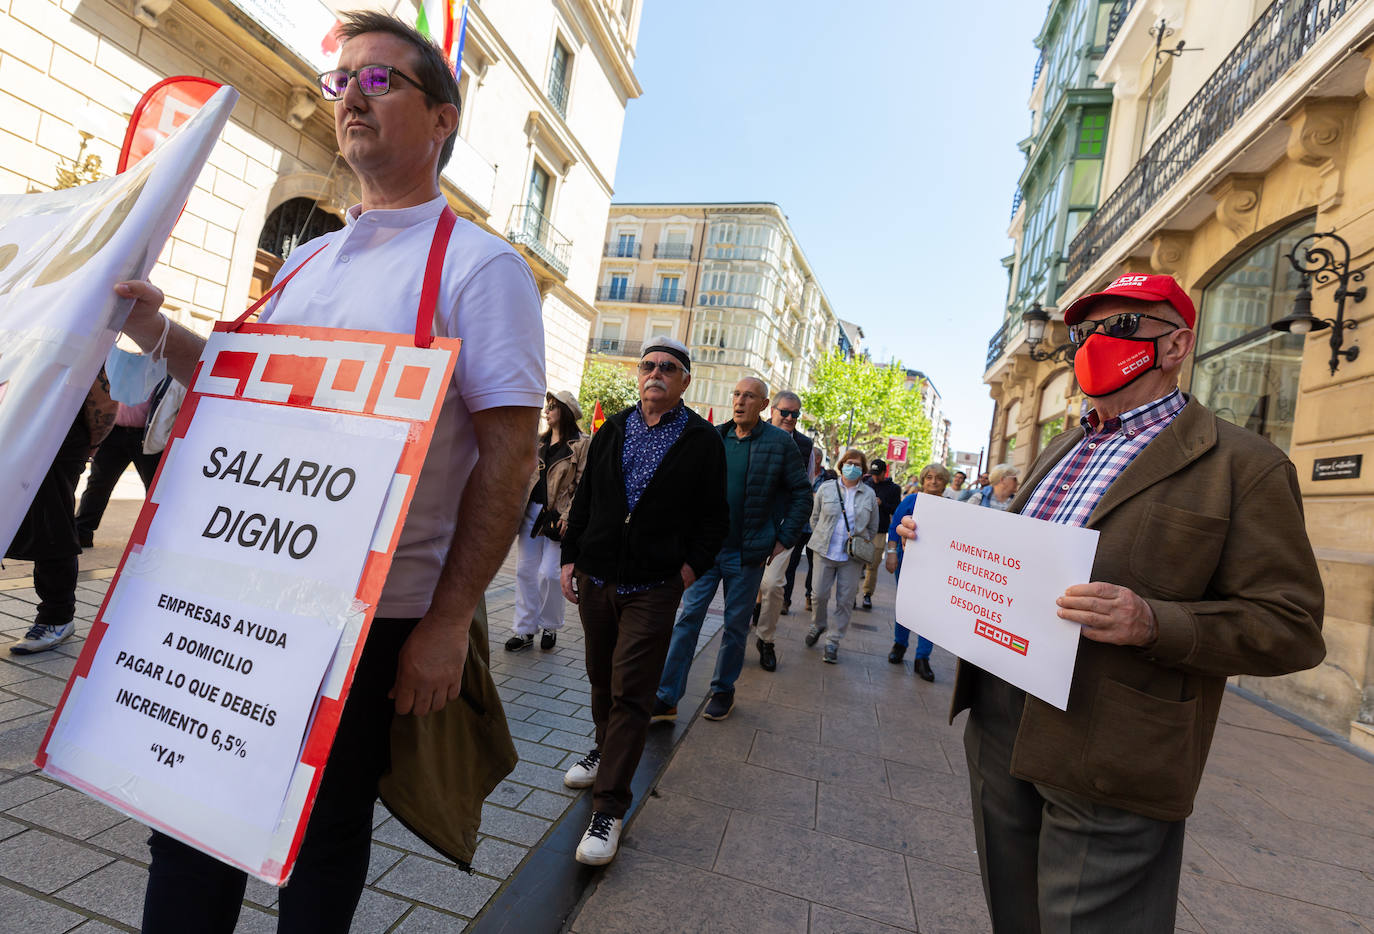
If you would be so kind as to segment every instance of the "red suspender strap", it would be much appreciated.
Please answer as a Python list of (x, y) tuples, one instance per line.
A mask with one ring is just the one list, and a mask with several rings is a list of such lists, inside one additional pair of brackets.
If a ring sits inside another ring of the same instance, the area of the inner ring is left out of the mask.
[(236, 319), (231, 324), (229, 330), (236, 331), (246, 322), (248, 318), (267, 302), (270, 298), (283, 289), (298, 272), (316, 256), (326, 248), (328, 243), (318, 249), (279, 282), (273, 286)]
[[(417, 347), (429, 347), (432, 343), (432, 326), (437, 304), (444, 260), (450, 235), (456, 221), (456, 215), (450, 206), (446, 205), (438, 220), (427, 261), (416, 322), (415, 341)], [(255, 302), (230, 325), (229, 330), (236, 331), (272, 297), (282, 290), (299, 271), (329, 245), (325, 244), (318, 249)]]
[(431, 346), (433, 338), (433, 321), (437, 305), (444, 261), (451, 232), (455, 224), (456, 214), (447, 203), (439, 218), (427, 260), (417, 316), (415, 334), (415, 346), (423, 348)]

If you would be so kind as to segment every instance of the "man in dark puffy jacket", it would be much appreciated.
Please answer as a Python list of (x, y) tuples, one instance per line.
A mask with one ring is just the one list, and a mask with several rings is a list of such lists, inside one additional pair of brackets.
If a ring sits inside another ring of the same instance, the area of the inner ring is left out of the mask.
[(740, 379), (733, 392), (733, 419), (715, 427), (722, 440), (726, 457), (726, 494), (730, 512), (730, 529), (712, 567), (684, 593), (653, 711), (654, 721), (675, 720), (677, 702), (683, 693), (705, 614), (721, 582), (725, 590), (724, 629), (705, 719), (723, 720), (733, 708), (734, 684), (742, 669), (753, 606), (767, 564), (796, 545), (811, 510), (811, 496), (799, 450), (789, 434), (759, 418), (768, 401), (768, 389), (761, 379)]

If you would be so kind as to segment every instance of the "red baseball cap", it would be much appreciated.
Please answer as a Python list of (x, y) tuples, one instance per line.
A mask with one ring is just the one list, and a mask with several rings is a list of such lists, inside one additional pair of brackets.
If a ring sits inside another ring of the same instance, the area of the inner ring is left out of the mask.
[(1103, 297), (1118, 297), (1146, 301), (1163, 301), (1169, 303), (1179, 314), (1190, 329), (1195, 325), (1196, 310), (1192, 300), (1171, 275), (1144, 275), (1132, 274), (1120, 276), (1103, 290), (1082, 297), (1072, 302), (1064, 312), (1063, 318), (1066, 325), (1072, 325), (1082, 321), (1093, 305)]

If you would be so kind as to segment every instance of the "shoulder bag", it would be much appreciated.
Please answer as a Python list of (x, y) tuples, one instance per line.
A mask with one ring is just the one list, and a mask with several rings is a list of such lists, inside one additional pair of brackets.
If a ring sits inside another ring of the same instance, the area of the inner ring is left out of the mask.
[(860, 535), (855, 535), (850, 525), (844, 506), (843, 492), (838, 480), (833, 481), (837, 491), (841, 516), (844, 521), (848, 537), (846, 543), (846, 551), (848, 555), (864, 564), (869, 564), (873, 562), (876, 556), (876, 550), (872, 541)]

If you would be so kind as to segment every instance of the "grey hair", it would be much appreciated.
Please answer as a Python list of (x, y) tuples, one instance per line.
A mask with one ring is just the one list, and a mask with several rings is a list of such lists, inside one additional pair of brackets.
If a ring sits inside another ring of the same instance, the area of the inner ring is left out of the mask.
[(1019, 478), (1020, 471), (1017, 467), (1010, 463), (1002, 463), (995, 466), (990, 470), (988, 475), (990, 484), (995, 485), (1008, 476)]

